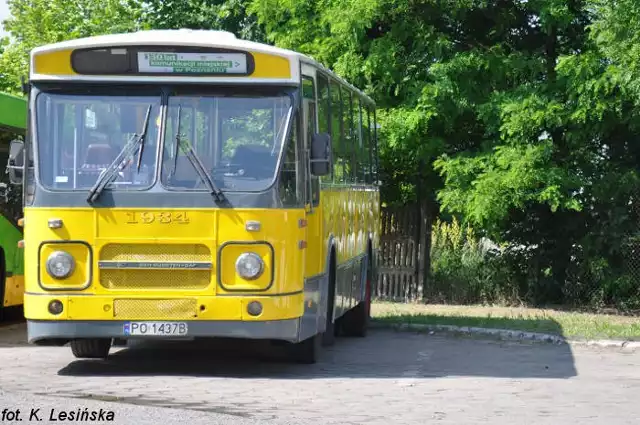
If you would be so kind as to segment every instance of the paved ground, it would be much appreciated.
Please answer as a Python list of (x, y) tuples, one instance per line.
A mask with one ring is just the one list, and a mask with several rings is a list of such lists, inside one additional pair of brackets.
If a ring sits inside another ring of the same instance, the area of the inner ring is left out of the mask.
[[(108, 361), (79, 361), (72, 356), (69, 348), (34, 347), (25, 344), (24, 324), (0, 329), (0, 408), (42, 408), (48, 415), (50, 407), (73, 409), (96, 406), (115, 410), (115, 423), (160, 423), (315, 424), (475, 424), (479, 423), (518, 424), (624, 424), (640, 422), (640, 353), (626, 353), (610, 349), (527, 343), (508, 343), (376, 330), (367, 339), (340, 339), (320, 363), (311, 366), (291, 365), (278, 361), (277, 352), (251, 344), (195, 343), (145, 344), (115, 351)], [(35, 398), (47, 395), (43, 402)]]

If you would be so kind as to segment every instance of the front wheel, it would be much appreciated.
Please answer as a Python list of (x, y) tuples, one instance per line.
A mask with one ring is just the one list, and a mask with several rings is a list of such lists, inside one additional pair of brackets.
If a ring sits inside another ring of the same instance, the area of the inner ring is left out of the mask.
[(335, 344), (335, 339), (337, 331), (336, 324), (333, 319), (335, 300), (335, 268), (332, 262), (329, 277), (329, 285), (326, 314), (325, 323), (325, 330), (322, 334), (322, 345), (327, 347)]
[(73, 354), (76, 358), (100, 358), (102, 359), (107, 358), (111, 347), (111, 339), (97, 338), (93, 338), (89, 339), (75, 339), (70, 342), (71, 349)]
[(345, 336), (364, 337), (366, 336), (370, 320), (371, 298), (371, 278), (372, 272), (369, 261), (367, 264), (364, 299), (350, 311), (344, 315), (341, 328)]
[(303, 364), (313, 364), (318, 361), (321, 349), (322, 342), (322, 338), (321, 334), (316, 334), (316, 335), (300, 342), (296, 343), (291, 343), (287, 346), (288, 356), (293, 362)]

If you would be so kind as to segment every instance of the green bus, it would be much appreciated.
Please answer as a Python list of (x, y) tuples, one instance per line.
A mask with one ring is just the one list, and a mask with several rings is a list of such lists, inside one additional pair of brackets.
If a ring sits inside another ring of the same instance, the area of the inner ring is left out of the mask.
[(23, 249), (18, 246), (23, 237), (19, 220), (22, 215), (22, 190), (21, 186), (12, 185), (9, 180), (9, 176), (5, 168), (8, 162), (11, 141), (17, 139), (24, 139), (26, 131), (27, 117), (27, 104), (25, 99), (0, 92), (0, 319), (9, 313), (13, 316), (16, 312), (22, 310), (24, 293), (24, 262)]

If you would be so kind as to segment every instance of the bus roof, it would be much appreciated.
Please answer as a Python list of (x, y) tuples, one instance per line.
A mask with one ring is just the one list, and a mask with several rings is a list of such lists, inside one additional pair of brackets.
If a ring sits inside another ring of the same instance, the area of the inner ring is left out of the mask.
[(0, 127), (15, 129), (25, 130), (27, 122), (27, 101), (23, 98), (0, 92)]
[[(148, 30), (129, 33), (103, 35), (76, 39), (40, 46), (31, 51), (30, 76), (31, 80), (62, 80), (143, 81), (167, 82), (173, 81), (232, 82), (244, 79), (229, 74), (215, 76), (178, 74), (169, 76), (167, 74), (145, 75), (139, 72), (126, 75), (114, 73), (108, 74), (89, 73), (78, 74), (72, 66), (72, 53), (77, 50), (125, 47), (141, 50), (151, 47), (174, 47), (210, 49), (215, 48), (232, 52), (249, 52), (254, 56), (256, 64), (252, 75), (244, 80), (251, 82), (267, 82), (299, 84), (300, 78), (300, 62), (308, 63), (321, 70), (359, 94), (369, 102), (374, 103), (371, 98), (309, 56), (293, 51), (265, 44), (239, 39), (233, 33), (224, 31), (181, 29), (177, 30)], [(250, 76), (246, 74), (239, 77)]]

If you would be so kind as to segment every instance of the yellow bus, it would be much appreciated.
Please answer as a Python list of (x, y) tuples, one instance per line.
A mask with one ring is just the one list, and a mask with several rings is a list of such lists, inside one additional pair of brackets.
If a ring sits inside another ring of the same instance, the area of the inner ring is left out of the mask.
[(31, 52), (29, 82), (24, 86), (29, 98), (28, 135), (19, 157), (30, 159), (12, 178), (24, 185), (25, 314), (30, 344), (69, 345), (77, 358), (106, 358), (114, 340), (225, 337), (269, 340), (285, 346), (293, 361), (312, 364), (337, 335), (365, 336), (368, 325), (372, 283), (376, 277), (376, 254), (379, 244), (379, 191), (375, 102), (311, 58), (295, 52), (237, 39), (233, 34), (219, 31), (165, 30), (90, 37), (38, 47)]

